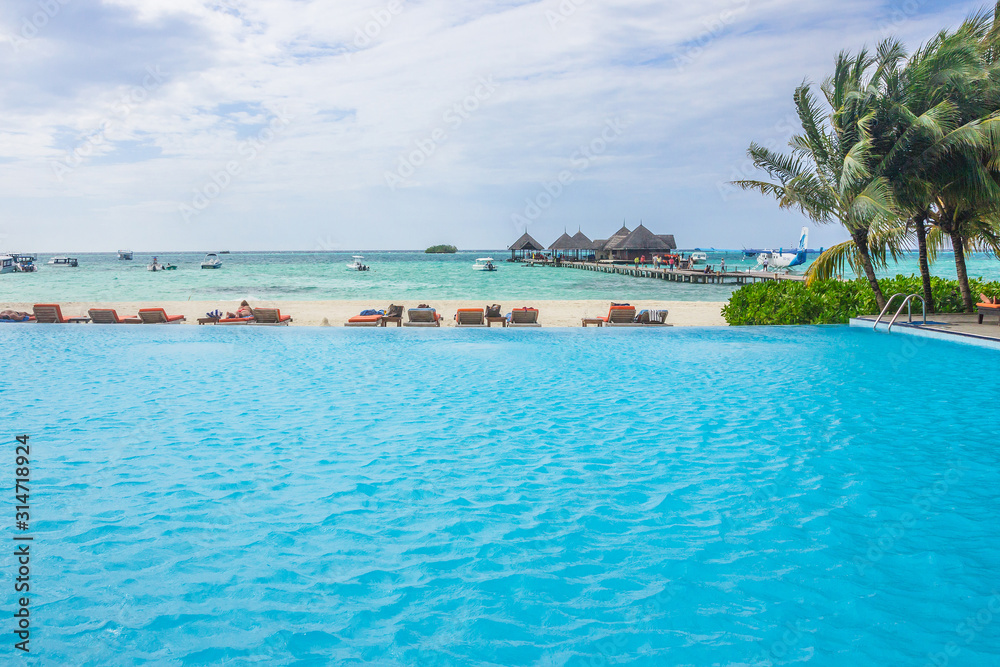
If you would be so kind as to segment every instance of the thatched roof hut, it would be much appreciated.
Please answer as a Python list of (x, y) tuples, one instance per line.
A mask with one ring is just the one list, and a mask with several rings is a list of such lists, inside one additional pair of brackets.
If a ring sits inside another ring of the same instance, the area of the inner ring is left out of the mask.
[(518, 252), (523, 259), (525, 252), (534, 252), (544, 250), (544, 246), (537, 241), (526, 232), (508, 248), (511, 250), (511, 261), (515, 261), (515, 256)]

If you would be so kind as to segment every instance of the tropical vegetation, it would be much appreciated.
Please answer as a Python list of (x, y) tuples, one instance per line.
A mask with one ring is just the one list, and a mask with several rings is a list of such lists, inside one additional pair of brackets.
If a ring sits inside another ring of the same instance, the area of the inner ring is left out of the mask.
[(435, 245), (426, 249), (425, 252), (427, 254), (453, 254), (457, 252), (457, 247), (452, 245)]
[[(722, 312), (729, 325), (846, 324), (850, 318), (871, 313), (876, 306), (875, 294), (866, 279), (847, 280), (818, 279), (809, 284), (798, 281), (770, 281), (746, 285), (735, 291)], [(933, 300), (940, 312), (963, 312), (965, 307), (958, 281), (931, 277), (930, 284)], [(898, 276), (878, 280), (883, 294), (921, 292), (922, 278), (917, 276)], [(977, 295), (981, 293), (991, 297), (1000, 297), (1000, 282), (986, 282), (973, 278), (968, 282)], [(921, 312), (920, 302), (912, 303), (916, 316)]]
[(993, 13), (982, 11), (969, 17), (957, 30), (941, 32), (908, 56), (901, 43), (889, 38), (872, 51), (839, 54), (832, 75), (820, 86), (821, 101), (806, 81), (795, 90), (794, 102), (802, 130), (790, 139), (791, 153), (779, 153), (752, 142), (747, 154), (769, 180), (738, 180), (735, 185), (774, 198), (782, 208), (796, 209), (818, 224), (836, 223), (844, 227), (851, 239), (826, 250), (808, 269), (808, 288), (816, 294), (835, 289), (816, 285), (843, 274), (849, 266), (867, 285), (872, 301), (868, 312), (884, 308), (887, 292), (877, 275), (908, 250), (917, 249), (921, 276), (914, 290), (923, 296), (930, 310), (951, 308), (941, 300), (929, 267), (941, 249), (953, 248), (961, 310), (973, 311), (975, 290), (966, 268), (966, 253), (983, 250), (1000, 256), (1000, 2)]

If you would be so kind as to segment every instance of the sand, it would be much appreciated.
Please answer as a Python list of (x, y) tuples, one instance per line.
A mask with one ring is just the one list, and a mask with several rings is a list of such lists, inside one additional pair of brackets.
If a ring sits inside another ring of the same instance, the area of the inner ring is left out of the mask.
[[(292, 315), (292, 325), (311, 326), (328, 325), (341, 326), (352, 316), (367, 308), (385, 308), (389, 303), (369, 301), (268, 301), (252, 302), (251, 306), (280, 308), (282, 315)], [(63, 302), (61, 306), (64, 317), (85, 316), (90, 307), (115, 308), (121, 317), (134, 316), (139, 308), (162, 307), (171, 315), (182, 314), (187, 318), (186, 324), (193, 325), (209, 311), (235, 312), (240, 302), (236, 301), (186, 301), (87, 303)], [(542, 301), (502, 303), (504, 315), (514, 307), (530, 306), (540, 309), (539, 322), (545, 327), (580, 327), (582, 317), (594, 317), (607, 315), (609, 301), (581, 300)], [(726, 326), (720, 311), (726, 302), (636, 301), (629, 301), (638, 308), (667, 308), (669, 312), (668, 323), (677, 326)], [(453, 316), (458, 308), (486, 306), (480, 301), (439, 300), (427, 302), (444, 315), (443, 326), (453, 326)], [(33, 304), (27, 303), (0, 304), (0, 309), (7, 308), (30, 312)], [(417, 302), (403, 300), (394, 302), (409, 307), (418, 306)]]

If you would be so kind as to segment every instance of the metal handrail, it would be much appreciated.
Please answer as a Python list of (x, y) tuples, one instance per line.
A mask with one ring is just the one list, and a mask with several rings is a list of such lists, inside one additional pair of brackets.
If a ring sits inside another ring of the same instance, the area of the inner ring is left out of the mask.
[(917, 298), (921, 300), (922, 304), (923, 318), (923, 324), (927, 324), (926, 315), (926, 303), (922, 295), (914, 293), (906, 297), (906, 298), (897, 311), (895, 315), (888, 325), (887, 332), (891, 332), (891, 328), (902, 311), (903, 307), (906, 306), (908, 310), (908, 322), (912, 324), (912, 315), (911, 302), (913, 298)]
[(892, 304), (895, 298), (900, 297), (906, 296), (905, 293), (896, 293), (891, 296), (877, 318), (873, 327), (873, 330), (877, 330), (877, 326)]

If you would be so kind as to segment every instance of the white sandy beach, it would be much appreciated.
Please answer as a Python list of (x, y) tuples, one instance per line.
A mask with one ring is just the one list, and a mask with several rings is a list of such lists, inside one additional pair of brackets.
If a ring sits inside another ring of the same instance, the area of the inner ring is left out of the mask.
[[(352, 316), (367, 308), (384, 309), (389, 303), (341, 300), (337, 301), (270, 301), (250, 302), (253, 307), (279, 307), (283, 315), (292, 315), (292, 325), (307, 326), (341, 326)], [(88, 308), (97, 307), (114, 308), (121, 317), (135, 316), (139, 308), (162, 307), (171, 315), (182, 314), (187, 318), (186, 324), (193, 325), (208, 312), (216, 310), (235, 312), (240, 301), (227, 301), (104, 302), (100, 303), (66, 302), (60, 303), (64, 317), (86, 316)], [(551, 301), (501, 302), (504, 315), (514, 307), (531, 306), (540, 310), (539, 321), (544, 327), (580, 327), (582, 318), (604, 316), (608, 311), (610, 302), (591, 300), (555, 300)], [(668, 323), (677, 326), (726, 326), (720, 311), (726, 302), (654, 301), (628, 301), (639, 309), (667, 308), (669, 312)], [(453, 316), (458, 308), (483, 307), (488, 304), (478, 301), (434, 300), (427, 302), (444, 316), (442, 326), (453, 326)], [(10, 303), (0, 307), (32, 312), (33, 303)], [(419, 303), (402, 300), (392, 302), (414, 308)]]

